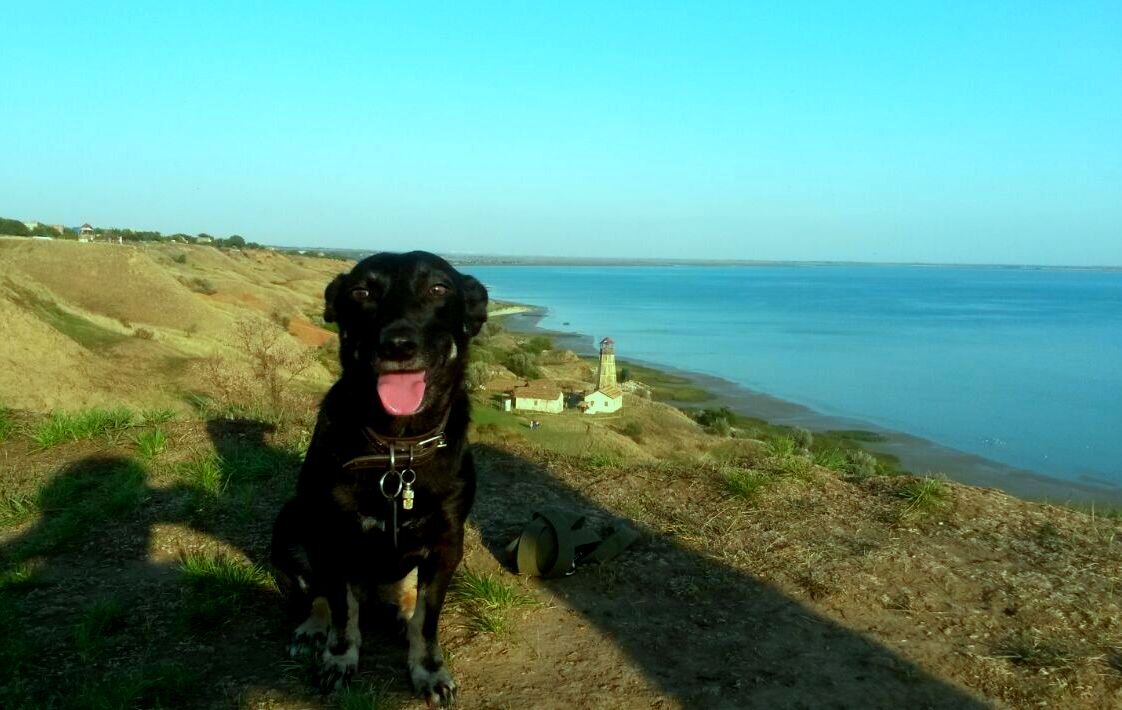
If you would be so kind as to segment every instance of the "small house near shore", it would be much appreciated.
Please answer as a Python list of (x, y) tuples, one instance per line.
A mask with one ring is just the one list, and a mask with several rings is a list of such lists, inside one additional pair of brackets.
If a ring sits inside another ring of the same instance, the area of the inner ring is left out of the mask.
[(606, 389), (599, 389), (585, 396), (584, 401), (585, 406), (584, 413), (589, 414), (611, 413), (622, 409), (622, 390), (618, 387)]
[(561, 413), (564, 408), (564, 400), (562, 390), (555, 384), (545, 381), (531, 381), (525, 385), (514, 388), (512, 392), (514, 409), (522, 411), (531, 411), (551, 413)]

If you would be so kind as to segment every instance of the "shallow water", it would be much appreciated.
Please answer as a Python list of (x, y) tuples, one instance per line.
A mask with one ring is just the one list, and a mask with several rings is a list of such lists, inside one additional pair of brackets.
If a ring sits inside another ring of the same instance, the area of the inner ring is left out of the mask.
[(664, 266), (651, 267), (475, 266), (469, 270), (487, 284), (494, 298), (535, 304), (549, 309), (541, 327), (613, 337), (619, 355), (714, 375), (833, 416), (863, 420), (1019, 468), (1069, 480), (1122, 482), (1122, 272), (1023, 268), (838, 265), (736, 267)]

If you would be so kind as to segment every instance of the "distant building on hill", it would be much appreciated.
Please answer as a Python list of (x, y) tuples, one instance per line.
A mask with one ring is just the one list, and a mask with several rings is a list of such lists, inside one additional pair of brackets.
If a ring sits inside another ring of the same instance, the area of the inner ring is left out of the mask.
[(92, 236), (94, 233), (94, 228), (88, 223), (84, 223), (79, 229), (79, 235)]
[(534, 411), (552, 413), (562, 413), (564, 406), (564, 400), (562, 390), (555, 384), (545, 381), (532, 381), (523, 386), (515, 387), (512, 392), (514, 403), (514, 409), (525, 411)]
[(597, 377), (597, 388), (591, 393), (584, 397), (584, 413), (589, 414), (610, 413), (620, 410), (623, 404), (623, 392), (617, 381), (614, 342), (610, 337), (605, 337), (600, 343), (600, 359)]

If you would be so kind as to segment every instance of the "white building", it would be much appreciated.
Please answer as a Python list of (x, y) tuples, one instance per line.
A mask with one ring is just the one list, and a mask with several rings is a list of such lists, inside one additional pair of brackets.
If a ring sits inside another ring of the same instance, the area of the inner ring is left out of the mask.
[(600, 343), (600, 360), (597, 379), (597, 389), (584, 398), (584, 413), (591, 414), (609, 413), (621, 410), (623, 403), (623, 392), (617, 381), (614, 348), (614, 341), (609, 337), (605, 337)]
[(597, 390), (586, 396), (583, 400), (586, 406), (584, 410), (585, 414), (598, 414), (615, 412), (622, 408), (622, 392), (617, 386), (614, 391)]
[(563, 393), (559, 387), (551, 383), (543, 381), (535, 381), (513, 389), (514, 409), (522, 411), (533, 411), (551, 413), (562, 413), (564, 406)]

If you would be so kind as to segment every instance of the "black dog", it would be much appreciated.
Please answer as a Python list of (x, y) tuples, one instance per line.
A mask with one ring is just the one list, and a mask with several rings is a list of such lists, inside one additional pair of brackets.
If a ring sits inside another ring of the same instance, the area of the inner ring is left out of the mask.
[(358, 263), (350, 273), (337, 276), (325, 290), (325, 321), (338, 323), (343, 374), (325, 397), (299, 478), (296, 497), (282, 508), (274, 527), (271, 557), (282, 586), (304, 620), (294, 632), (292, 655), (317, 651), (322, 643), (320, 683), (326, 688), (342, 687), (356, 670), (361, 642), (358, 621), (359, 603), (372, 592), (395, 604), (407, 630), (409, 671), (415, 688), (429, 702), (450, 703), (456, 690), (437, 639), (439, 617), (451, 576), (462, 558), (464, 526), (475, 493), (475, 471), (465, 440), (470, 408), (463, 380), (469, 342), (486, 321), (487, 293), (481, 283), (428, 252), (377, 254)]

